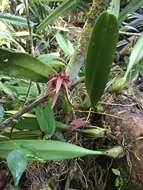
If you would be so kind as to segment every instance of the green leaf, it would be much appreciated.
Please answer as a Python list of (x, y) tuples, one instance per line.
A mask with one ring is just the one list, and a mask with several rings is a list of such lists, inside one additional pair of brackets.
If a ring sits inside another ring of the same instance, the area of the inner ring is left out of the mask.
[(120, 176), (121, 174), (119, 169), (112, 168), (112, 172), (117, 176)]
[[(16, 123), (15, 124), (14, 128), (21, 130), (23, 129), (23, 130), (25, 129), (33, 131), (36, 130), (40, 130), (40, 128), (35, 115), (27, 113), (25, 114), (24, 114), (20, 120)], [(63, 123), (58, 121), (55, 121), (56, 129), (68, 129), (69, 127), (69, 125)], [(6, 114), (8, 114), (12, 115), (18, 112), (19, 111), (10, 110), (9, 111), (5, 111)]]
[(4, 116), (4, 109), (2, 104), (0, 102), (0, 122), (3, 120)]
[(56, 122), (56, 128), (59, 129), (68, 129), (70, 126), (61, 122), (57, 121)]
[(46, 82), (49, 74), (55, 72), (53, 69), (46, 64), (31, 56), (27, 54), (18, 52), (14, 52), (4, 49), (0, 49), (0, 74), (17, 78), (23, 78), (23, 79), (35, 81), (40, 82)]
[(59, 54), (55, 52), (55, 53), (42, 54), (38, 56), (38, 59), (43, 62), (47, 64), (50, 64), (48, 63), (54, 60), (57, 60), (59, 55)]
[(14, 98), (15, 94), (12, 90), (7, 84), (3, 83), (0, 81), (0, 91), (2, 91), (9, 96), (13, 98)]
[(65, 53), (66, 54), (70, 56), (73, 54), (73, 50), (74, 50), (71, 42), (67, 40), (65, 40), (64, 36), (59, 32), (57, 32), (56, 35), (56, 39), (58, 43), (58, 44), (60, 47)]
[(125, 73), (124, 78), (127, 79), (128, 75), (135, 64), (137, 64), (143, 57), (143, 35), (141, 36), (140, 36), (135, 45), (132, 51), (129, 59), (129, 63), (127, 67), (127, 69)]
[(129, 14), (133, 13), (135, 11), (140, 7), (143, 5), (143, 1), (141, 0), (130, 0), (130, 1), (126, 7), (122, 10), (119, 16), (119, 22), (121, 25), (121, 22), (125, 20), (128, 15)]
[(124, 77), (120, 77), (122, 78), (116, 78), (113, 82), (112, 87), (112, 91), (115, 92), (120, 92), (124, 87), (126, 80), (126, 78)]
[(38, 123), (36, 119), (37, 118), (29, 118), (25, 117), (21, 119), (15, 124), (14, 128), (21, 130), (27, 129), (28, 130), (34, 131), (35, 130), (39, 130), (40, 132), (40, 128)]
[(93, 107), (97, 106), (96, 105), (103, 93), (107, 82), (110, 70), (113, 60), (115, 52), (118, 36), (118, 25), (117, 20), (115, 16), (107, 12), (103, 12), (99, 17), (93, 28), (87, 52), (86, 63), (85, 73), (86, 81), (86, 87)]
[(8, 154), (7, 161), (8, 166), (11, 172), (14, 179), (15, 185), (17, 186), (23, 173), (26, 168), (27, 164), (27, 158), (25, 153), (19, 150), (14, 150)]
[(19, 25), (23, 27), (28, 27), (27, 22), (27, 20), (26, 19), (19, 16), (12, 15), (10, 14), (0, 13), (0, 18), (2, 21), (10, 23), (15, 25)]
[(112, 0), (108, 11), (111, 15), (112, 14), (118, 18), (120, 9), (120, 0)]
[(57, 58), (54, 54), (50, 53), (51, 54), (42, 54), (38, 57), (38, 61), (39, 60), (44, 63), (48, 65), (49, 68), (54, 69), (57, 71), (58, 70), (65, 67), (65, 65), (61, 60)]
[(36, 114), (37, 120), (39, 124), (41, 129), (49, 138), (54, 134), (56, 127), (55, 123), (54, 114), (51, 108), (51, 104), (49, 102), (44, 104), (43, 104), (37, 107), (36, 110)]
[(45, 160), (59, 160), (70, 159), (82, 156), (91, 155), (100, 155), (104, 153), (101, 151), (96, 151), (90, 150), (77, 146), (76, 145), (64, 142), (48, 140), (14, 140), (12, 141), (0, 141), (0, 157), (2, 158), (6, 158), (10, 151), (14, 150), (15, 149), (19, 149), (25, 151), (25, 152), (30, 154), (31, 152), (31, 156), (35, 156)]
[(2, 158), (6, 158), (9, 153), (10, 152), (15, 149), (17, 149), (25, 151), (30, 156), (29, 159), (33, 159), (40, 158), (44, 160), (59, 160), (70, 159), (83, 156), (90, 155), (104, 155), (115, 158), (122, 156), (124, 152), (123, 148), (121, 146), (117, 146), (106, 150), (99, 151), (95, 150), (91, 150), (84, 148), (80, 147), (76, 145), (65, 142), (64, 142), (49, 140), (13, 140), (8, 141), (0, 141), (0, 157)]
[(72, 10), (74, 6), (79, 3), (79, 0), (65, 0), (59, 5), (60, 6), (56, 8), (48, 17), (43, 20), (37, 28), (37, 32), (38, 32), (42, 30), (48, 25), (55, 20), (60, 16), (64, 15), (66, 12), (71, 10), (71, 8)]
[[(24, 129), (22, 130), (15, 130), (11, 133), (12, 132), (3, 132), (3, 135), (8, 138), (12, 138), (13, 140), (18, 139), (24, 139), (26, 140), (31, 139), (29, 140), (34, 139), (42, 139), (43, 134), (42, 134), (40, 130), (35, 130), (37, 129), (31, 130), (32, 129), (27, 130), (29, 129), (25, 130)], [(28, 129), (29, 124), (27, 127)]]

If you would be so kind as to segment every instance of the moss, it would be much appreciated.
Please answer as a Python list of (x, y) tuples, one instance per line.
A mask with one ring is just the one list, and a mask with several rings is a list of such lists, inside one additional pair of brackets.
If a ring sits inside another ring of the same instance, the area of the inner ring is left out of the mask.
[[(78, 74), (78, 71), (84, 62), (84, 60), (89, 39), (91, 31), (96, 19), (102, 11), (106, 10), (109, 5), (110, 0), (93, 0), (91, 6), (91, 7), (88, 14), (87, 15), (87, 19), (84, 25), (83, 29), (78, 38), (77, 47), (76, 45), (75, 51), (71, 59), (69, 69), (68, 67), (68, 72), (70, 75), (71, 80), (73, 78)], [(75, 71), (76, 69), (76, 73)], [(74, 77), (73, 76), (74, 74)]]

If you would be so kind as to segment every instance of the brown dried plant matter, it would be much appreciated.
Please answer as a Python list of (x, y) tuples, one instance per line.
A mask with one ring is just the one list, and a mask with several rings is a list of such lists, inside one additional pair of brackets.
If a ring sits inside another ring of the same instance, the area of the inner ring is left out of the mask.
[[(143, 119), (142, 102), (142, 98), (141, 94), (139, 94), (138, 95), (138, 99), (135, 95), (135, 97), (130, 99), (129, 97), (122, 94), (119, 94), (113, 98), (113, 95), (110, 96), (110, 103), (106, 103), (106, 110), (107, 112), (115, 115), (121, 118), (122, 119), (117, 120), (113, 118), (114, 119), (105, 118), (104, 122), (106, 126), (110, 126), (113, 135), (116, 139), (118, 143), (119, 143), (124, 147), (126, 158), (124, 164), (124, 169), (125, 167), (128, 174), (128, 180), (133, 183), (134, 189), (135, 190), (143, 190), (143, 137)], [(140, 95), (140, 99), (139, 100), (139, 95)]]
[(121, 135), (123, 142), (123, 146), (127, 146), (125, 148), (127, 154), (126, 155), (127, 160), (125, 164), (126, 167), (129, 175), (129, 177), (134, 186), (135, 190), (142, 190), (143, 188), (143, 113), (141, 112), (138, 113), (129, 113), (124, 115), (126, 116), (122, 116), (123, 118), (122, 126), (120, 129)]

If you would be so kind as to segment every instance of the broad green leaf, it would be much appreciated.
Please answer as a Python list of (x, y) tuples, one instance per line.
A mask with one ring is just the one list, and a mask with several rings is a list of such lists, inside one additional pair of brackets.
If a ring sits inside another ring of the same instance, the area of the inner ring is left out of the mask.
[(129, 63), (127, 67), (127, 69), (125, 73), (124, 77), (126, 80), (129, 73), (135, 64), (137, 64), (143, 57), (143, 35), (140, 37), (139, 38), (136, 43), (132, 51), (129, 59)]
[(42, 104), (36, 108), (36, 114), (37, 120), (39, 124), (42, 131), (49, 137), (51, 137), (54, 133), (56, 128), (54, 114), (51, 108), (51, 104), (48, 102), (49, 103)]
[(112, 0), (108, 11), (109, 13), (115, 15), (118, 19), (120, 8), (120, 0)]
[(143, 5), (143, 1), (141, 0), (130, 0), (130, 1), (126, 7), (122, 10), (119, 16), (119, 22), (121, 25), (121, 22), (125, 20), (128, 15), (129, 14), (133, 13), (135, 11), (140, 7)]
[(38, 123), (36, 118), (32, 118), (24, 117), (22, 119), (18, 120), (19, 121), (15, 124), (14, 128), (21, 130), (22, 130), (26, 129), (31, 131), (40, 130), (40, 127)]
[[(30, 118), (24, 117), (26, 118), (23, 118), (17, 122), (14, 126), (14, 128), (22, 130), (26, 129), (29, 130), (40, 130), (40, 127), (38, 122), (35, 116), (35, 118)], [(58, 121), (55, 121), (55, 128), (58, 129), (67, 129), (70, 127), (66, 124), (62, 123)]]
[(23, 78), (23, 79), (35, 81), (40, 82), (46, 82), (49, 74), (53, 73), (54, 71), (53, 69), (46, 64), (31, 56), (27, 54), (18, 52), (14, 52), (4, 49), (0, 49), (0, 74), (17, 78)]
[(97, 103), (102, 95), (107, 82), (110, 70), (114, 57), (117, 42), (118, 36), (118, 25), (117, 20), (115, 16), (107, 12), (103, 12), (99, 17), (93, 28), (87, 51), (86, 64), (85, 72), (86, 82), (86, 87), (93, 107), (95, 107)]
[(25, 27), (27, 27), (27, 20), (26, 19), (19, 16), (12, 15), (10, 14), (0, 13), (0, 17), (1, 21), (7, 22), (15, 25), (19, 25)]
[(7, 163), (10, 170), (14, 179), (15, 185), (17, 186), (23, 173), (26, 168), (27, 164), (27, 158), (25, 153), (19, 150), (15, 150), (17, 149), (14, 150), (8, 154), (7, 159)]
[(121, 146), (117, 146), (107, 150), (98, 151), (96, 150), (91, 150), (84, 148), (80, 147), (76, 145), (64, 142), (59, 141), (47, 140), (12, 140), (10, 141), (0, 141), (0, 157), (2, 158), (6, 158), (9, 153), (10, 152), (15, 149), (23, 150), (24, 151), (30, 156), (29, 159), (35, 159), (37, 158), (45, 160), (59, 160), (70, 159), (83, 156), (90, 155), (96, 155), (94, 156), (100, 155), (104, 155), (109, 156), (115, 158), (123, 154), (123, 149)]
[(60, 47), (65, 53), (66, 54), (70, 56), (73, 54), (73, 50), (74, 50), (71, 42), (65, 39), (63, 35), (59, 32), (57, 32), (56, 35), (56, 39), (58, 43), (58, 44)]
[(70, 9), (74, 9), (72, 8), (79, 3), (79, 0), (64, 0), (59, 7), (56, 8), (48, 17), (43, 20), (37, 28), (37, 32), (41, 31), (42, 30), (48, 25), (55, 20), (60, 16), (64, 15), (66, 12), (72, 10)]

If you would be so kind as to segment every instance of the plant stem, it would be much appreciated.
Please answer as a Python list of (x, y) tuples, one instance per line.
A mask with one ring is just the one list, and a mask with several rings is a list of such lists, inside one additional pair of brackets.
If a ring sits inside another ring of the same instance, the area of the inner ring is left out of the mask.
[(18, 190), (18, 186), (14, 184), (13, 189), (14, 190)]
[(29, 1), (28, 0), (24, 0), (25, 7), (26, 13), (27, 22), (28, 26), (29, 34), (30, 48), (31, 53), (30, 51), (30, 53), (34, 56), (34, 47), (33, 43), (32, 30), (30, 19), (29, 8)]
[(42, 95), (33, 102), (30, 104), (24, 107), (19, 111), (12, 116), (5, 120), (0, 124), (0, 130), (2, 130), (11, 124), (18, 119), (25, 113), (29, 112), (34, 108), (43, 103), (47, 100), (48, 94), (49, 93), (44, 93), (46, 94)]

